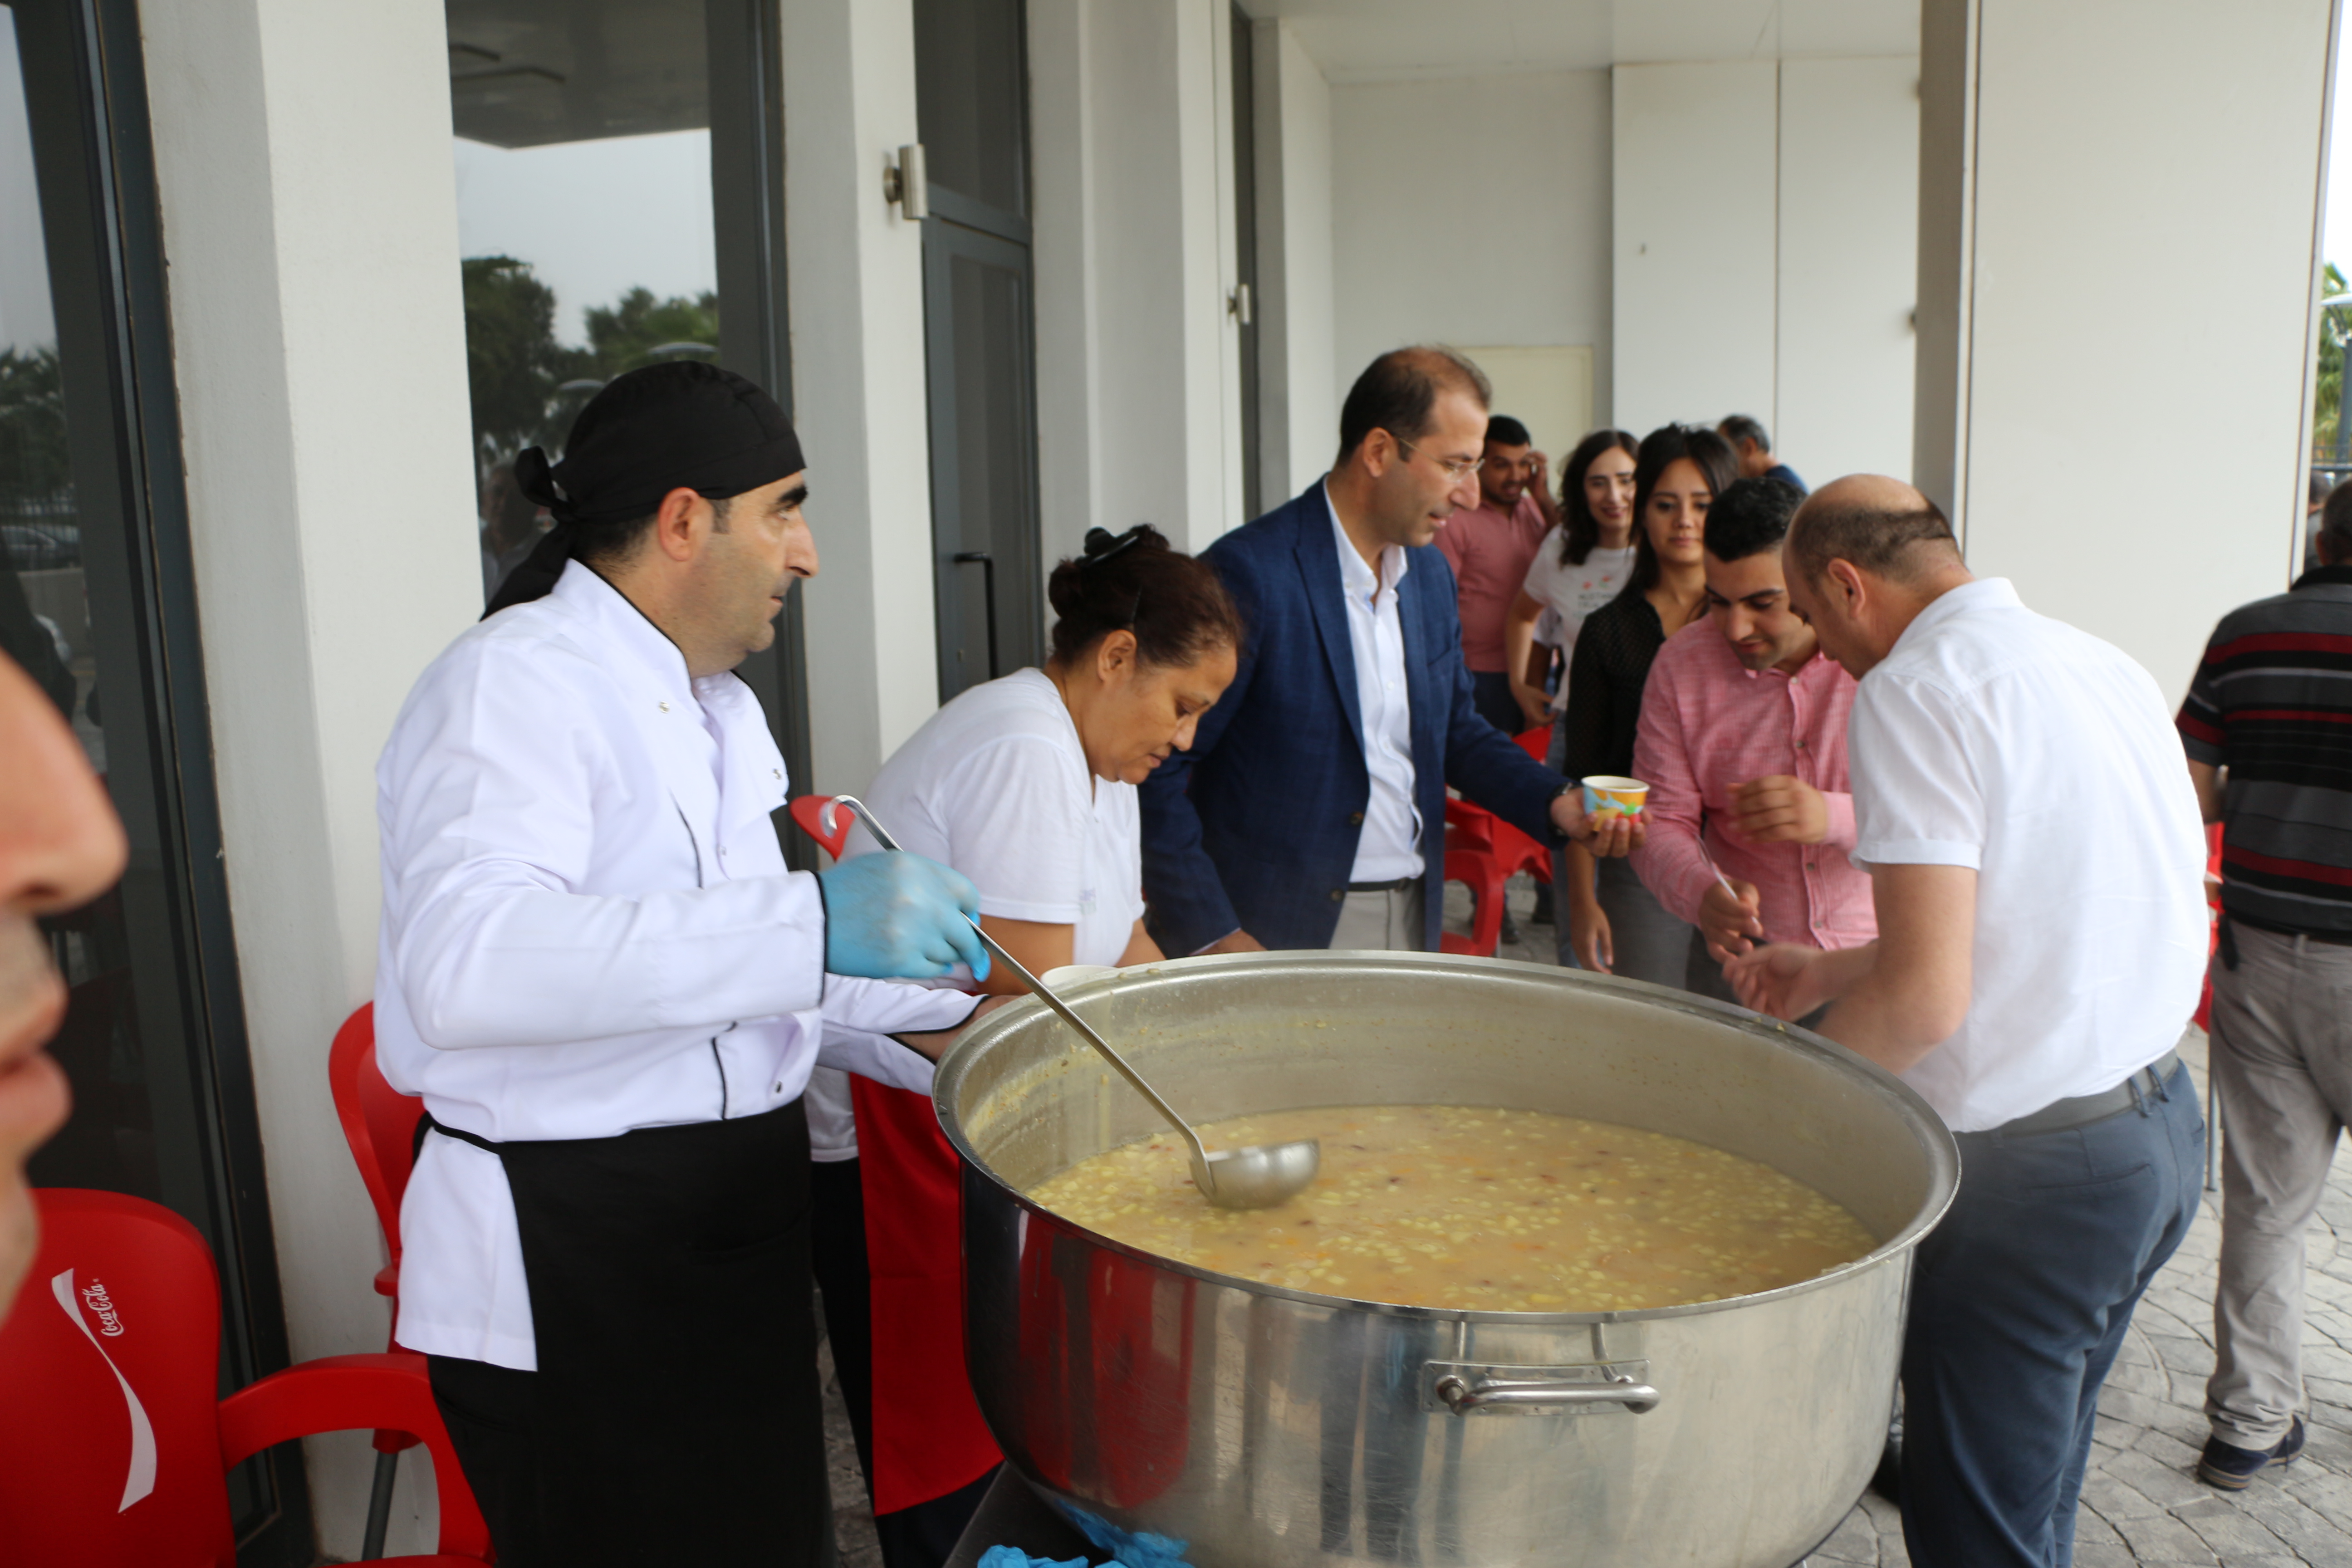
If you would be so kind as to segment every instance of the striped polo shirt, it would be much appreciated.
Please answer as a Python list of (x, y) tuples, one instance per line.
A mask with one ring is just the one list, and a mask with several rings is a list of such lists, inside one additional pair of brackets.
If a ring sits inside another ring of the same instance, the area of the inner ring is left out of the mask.
[(2219, 623), (2176, 721), (2189, 759), (2228, 770), (2223, 804), (2223, 909), (2250, 923), (2294, 933), (2352, 936), (2352, 564), (2305, 573), (2286, 594), (2241, 607)]

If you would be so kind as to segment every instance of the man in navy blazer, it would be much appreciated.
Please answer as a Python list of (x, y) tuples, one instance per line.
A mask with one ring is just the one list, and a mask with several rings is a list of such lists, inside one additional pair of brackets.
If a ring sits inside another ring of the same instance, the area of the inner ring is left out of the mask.
[(1161, 763), (1140, 787), (1144, 882), (1154, 935), (1167, 953), (1341, 946), (1437, 949), (1442, 918), (1445, 786), (1548, 843), (1566, 836), (1603, 855), (1622, 855), (1639, 843), (1638, 820), (1584, 817), (1579, 795), (1475, 711), (1449, 563), (1430, 542), (1454, 511), (1474, 503), (1490, 393), (1478, 368), (1447, 350), (1414, 347), (1382, 355), (1358, 379), (1342, 409), (1339, 462), (1305, 494), (1221, 539), (1205, 552), (1241, 608), (1246, 639), (1234, 682), (1198, 724), (1193, 747)]

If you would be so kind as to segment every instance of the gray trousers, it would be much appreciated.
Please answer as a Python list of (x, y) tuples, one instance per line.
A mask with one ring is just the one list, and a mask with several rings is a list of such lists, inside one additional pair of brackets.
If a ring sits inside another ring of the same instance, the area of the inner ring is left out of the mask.
[(2240, 962), (2233, 971), (2216, 960), (2212, 967), (2211, 1061), (2220, 1091), (2224, 1205), (2215, 1313), (2217, 1367), (2209, 1383), (2205, 1408), (2216, 1436), (2238, 1447), (2264, 1450), (2281, 1441), (2305, 1403), (2298, 1354), (2305, 1318), (2305, 1231), (2320, 1201), (2337, 1141), (2352, 1111), (2352, 949), (2266, 931), (2237, 922), (2231, 927)]
[(1328, 945), (1333, 950), (1419, 951), (1423, 945), (1425, 905), (1424, 883), (1417, 881), (1402, 891), (1348, 892), (1342, 905), (1339, 921)]

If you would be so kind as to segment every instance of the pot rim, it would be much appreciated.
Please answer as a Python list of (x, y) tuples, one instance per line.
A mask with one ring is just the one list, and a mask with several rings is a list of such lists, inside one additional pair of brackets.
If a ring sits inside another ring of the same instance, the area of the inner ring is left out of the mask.
[(1543, 979), (1554, 984), (1637, 994), (1655, 1005), (1711, 1019), (1780, 1046), (1793, 1045), (1821, 1058), (1825, 1067), (1887, 1095), (1910, 1126), (1927, 1159), (1930, 1199), (1904, 1226), (1868, 1253), (1809, 1279), (1765, 1291), (1672, 1306), (1617, 1311), (1547, 1313), (1438, 1308), (1363, 1300), (1264, 1283), (1186, 1263), (1121, 1242), (1041, 1205), (1003, 1178), (975, 1149), (952, 1109), (965, 1079), (997, 1037), (1047, 1009), (1033, 996), (1024, 996), (968, 1028), (936, 1066), (932, 1099), (942, 1131), (964, 1164), (987, 1178), (1024, 1211), (1121, 1256), (1204, 1282), (1312, 1306), (1346, 1308), (1381, 1315), (1434, 1321), (1564, 1327), (1682, 1318), (1776, 1301), (1829, 1287), (1903, 1257), (1942, 1218), (1957, 1194), (1959, 1150), (1945, 1121), (1915, 1089), (1884, 1068), (1817, 1034), (1730, 1004), (1645, 982), (1517, 960), (1422, 952), (1287, 950), (1166, 959), (1061, 988), (1056, 994), (1071, 1002), (1110, 994), (1121, 984), (1170, 970), (1245, 968), (1306, 963), (1317, 967), (1358, 964), (1387, 970), (1490, 971)]

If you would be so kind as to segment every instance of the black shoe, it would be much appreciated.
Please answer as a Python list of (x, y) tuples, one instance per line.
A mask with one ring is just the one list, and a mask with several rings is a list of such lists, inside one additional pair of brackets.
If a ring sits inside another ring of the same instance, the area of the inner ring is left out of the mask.
[(1899, 1507), (1902, 1500), (1901, 1471), (1901, 1439), (1898, 1432), (1889, 1434), (1867, 1489)]
[(1535, 924), (1554, 925), (1556, 921), (1551, 884), (1547, 881), (1537, 883), (1535, 905), (1529, 921)]
[(1503, 919), (1498, 935), (1498, 942), (1503, 944), (1516, 944), (1521, 941), (1521, 932), (1512, 916), (1507, 911)]
[(2218, 1489), (2241, 1491), (2267, 1466), (2290, 1464), (2304, 1449), (2307, 1436), (2305, 1420), (2299, 1415), (2294, 1418), (2288, 1434), (2271, 1450), (2252, 1450), (2236, 1447), (2215, 1437), (2208, 1439), (2196, 1468), (2199, 1479)]

